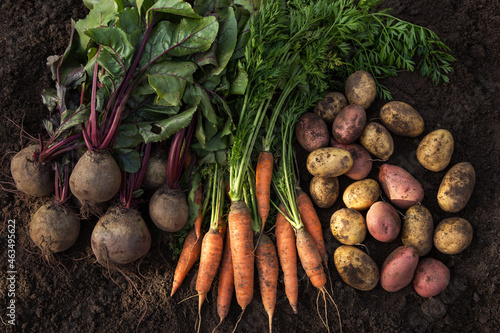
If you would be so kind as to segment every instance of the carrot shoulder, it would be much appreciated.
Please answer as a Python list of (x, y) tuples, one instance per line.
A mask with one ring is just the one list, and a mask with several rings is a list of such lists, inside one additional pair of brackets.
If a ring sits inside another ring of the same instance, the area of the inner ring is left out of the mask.
[(203, 236), (197, 237), (195, 230), (193, 229), (186, 238), (175, 270), (173, 282), (172, 286), (171, 297), (173, 296), (180, 286), (188, 273), (200, 255)]
[(279, 269), (278, 259), (275, 246), (269, 237), (265, 234), (263, 234), (256, 249), (256, 263), (257, 267), (262, 301), (269, 318), (269, 331), (272, 332), (272, 321), (276, 303), (277, 286)]
[(322, 226), (316, 211), (310, 198), (304, 191), (298, 190), (296, 199), (297, 205), (299, 209), (300, 216), (305, 228), (310, 235), (313, 239), (321, 256), (324, 265), (328, 269), (328, 256), (324, 240)]
[(251, 214), (249, 209), (244, 201), (237, 201), (232, 202), (228, 218), (229, 228), (231, 240), (231, 246), (233, 265), (235, 290), (237, 301), (240, 306), (244, 310), (251, 301), (253, 297), (254, 262), (253, 245), (253, 238)]
[(276, 244), (280, 262), (284, 277), (285, 291), (290, 304), (294, 312), (297, 313), (298, 293), (297, 257), (296, 241), (294, 229), (281, 212), (285, 212), (285, 206), (280, 205), (276, 220), (276, 226), (275, 230), (276, 240)]

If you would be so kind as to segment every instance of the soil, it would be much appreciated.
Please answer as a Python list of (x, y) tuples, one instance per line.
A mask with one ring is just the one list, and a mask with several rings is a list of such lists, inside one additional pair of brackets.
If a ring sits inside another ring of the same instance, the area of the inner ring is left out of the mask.
[[(412, 139), (395, 136), (396, 150), (388, 162), (405, 168), (421, 181), (425, 189), (424, 205), (432, 212), (435, 224), (449, 216), (461, 216), (471, 223), (475, 234), (470, 247), (459, 255), (443, 255), (434, 248), (427, 256), (441, 260), (451, 271), (451, 283), (440, 295), (427, 300), (418, 296), (411, 285), (395, 293), (386, 292), (379, 286), (368, 292), (358, 291), (343, 283), (334, 267), (333, 252), (339, 245), (329, 231), (329, 219), (333, 211), (342, 205), (338, 201), (332, 209), (318, 211), (322, 221), (330, 259), (330, 272), (333, 282), (333, 296), (341, 315), (343, 332), (500, 332), (500, 248), (499, 179), (497, 170), (500, 163), (499, 81), (500, 73), (500, 6), (497, 0), (386, 0), (382, 6), (393, 8), (392, 14), (411, 22), (430, 28), (448, 45), (457, 60), (449, 83), (437, 86), (417, 73), (400, 72), (398, 77), (385, 80), (395, 99), (408, 103), (420, 112), (426, 124), (425, 134), (437, 128), (444, 128), (453, 132), (455, 149), (450, 166), (442, 172), (427, 171), (416, 161), (416, 148), (421, 137)], [(176, 295), (170, 299), (170, 286), (175, 265), (165, 238), (147, 220), (153, 235), (153, 246), (148, 255), (126, 273), (130, 280), (119, 273), (111, 273), (97, 263), (91, 251), (89, 239), (95, 220), (83, 221), (81, 233), (76, 245), (47, 264), (27, 235), (27, 224), (31, 216), (43, 202), (1, 191), (2, 224), (15, 218), (15, 297), (8, 296), (7, 225), (0, 234), (0, 314), (3, 331), (67, 332), (118, 332), (143, 331), (193, 332), (197, 315), (197, 298), (181, 301), (195, 294), (194, 287), (197, 269), (193, 269)], [(70, 19), (82, 18), (88, 13), (80, 0), (4, 0), (0, 6), (0, 62), (0, 75), (3, 79), (0, 92), (0, 151), (5, 157), (1, 164), (2, 182), (9, 181), (9, 163), (13, 153), (27, 143), (19, 128), (35, 135), (43, 132), (42, 120), (49, 115), (40, 98), (42, 90), (53, 86), (45, 61), (48, 56), (63, 53), (70, 33)], [(317, 313), (317, 292), (300, 269), (299, 313), (294, 315), (284, 294), (281, 279), (273, 324), (275, 332), (313, 332), (326, 331)], [(436, 196), (440, 181), (451, 165), (464, 161), (472, 162), (478, 177), (473, 195), (465, 209), (455, 214), (444, 213), (437, 205)], [(267, 331), (268, 320), (257, 292), (239, 324), (237, 332)], [(364, 244), (379, 267), (391, 251), (402, 244), (398, 241), (381, 243), (368, 236)], [(202, 310), (202, 332), (211, 331), (218, 322), (215, 293), (211, 291)], [(228, 318), (220, 326), (220, 332), (232, 331), (241, 313), (234, 299)], [(328, 320), (331, 331), (339, 331), (337, 315), (333, 305), (328, 305)], [(15, 326), (7, 325), (7, 306), (11, 299), (15, 300)], [(368, 119), (376, 119), (383, 102), (377, 102), (368, 109)], [(301, 162), (302, 187), (306, 190), (311, 177)], [(304, 160), (305, 152), (298, 146), (299, 162)], [(341, 176), (341, 190), (351, 183)], [(376, 179), (379, 161), (370, 176)]]

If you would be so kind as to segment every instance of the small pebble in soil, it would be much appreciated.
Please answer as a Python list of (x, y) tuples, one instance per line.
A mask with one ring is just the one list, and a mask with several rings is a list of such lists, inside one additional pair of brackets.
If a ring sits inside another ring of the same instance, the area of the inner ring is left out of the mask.
[(446, 311), (446, 308), (444, 304), (440, 299), (436, 298), (430, 298), (422, 303), (421, 308), (423, 313), (435, 319), (441, 318), (445, 315)]

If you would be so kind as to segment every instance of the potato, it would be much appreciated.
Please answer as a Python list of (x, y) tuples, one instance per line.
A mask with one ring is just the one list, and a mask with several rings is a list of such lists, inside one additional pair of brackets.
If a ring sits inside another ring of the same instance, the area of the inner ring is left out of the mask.
[(360, 211), (368, 209), (371, 205), (377, 201), (380, 195), (380, 189), (379, 185), (375, 180), (371, 179), (365, 179), (353, 183), (346, 188), (343, 195), (343, 200), (346, 206), (346, 207), (354, 209)]
[(369, 152), (359, 144), (353, 144), (345, 145), (338, 143), (334, 138), (330, 138), (330, 146), (343, 149), (349, 151), (353, 160), (353, 165), (350, 170), (345, 173), (345, 177), (346, 176), (354, 180), (361, 180), (367, 177), (370, 172), (372, 168), (372, 158)]
[(338, 148), (326, 147), (315, 150), (308, 155), (306, 165), (308, 170), (313, 176), (324, 177), (337, 177), (347, 172), (352, 167), (353, 163), (352, 157), (348, 151)]
[(391, 101), (383, 106), (380, 111), (381, 122), (389, 131), (397, 135), (409, 137), (416, 137), (422, 134), (424, 130), (424, 122), (421, 116), (413, 107), (406, 103), (397, 101)]
[(341, 243), (347, 245), (353, 245), (362, 243), (366, 236), (367, 229), (365, 220), (361, 213), (356, 210), (348, 208), (342, 208), (333, 213), (330, 220), (330, 226), (333, 236)]
[(384, 126), (378, 123), (374, 122), (369, 122), (365, 127), (359, 139), (361, 144), (368, 152), (381, 159), (386, 160), (393, 154), (394, 150), (394, 142), (392, 136)]
[(310, 191), (311, 197), (313, 201), (318, 207), (323, 208), (328, 208), (332, 206), (338, 198), (339, 192), (339, 182), (337, 177), (324, 178), (322, 177), (313, 177), (310, 182)]
[(336, 249), (334, 256), (334, 260), (336, 268), (342, 280), (351, 286), (359, 290), (367, 291), (373, 289), (377, 284), (379, 280), (379, 268), (372, 258), (367, 254), (361, 250), (353, 246), (347, 245), (342, 245)]
[(442, 220), (435, 229), (433, 239), (435, 247), (442, 253), (452, 255), (460, 253), (470, 245), (473, 235), (473, 230), (471, 224), (465, 219), (458, 217), (453, 217)]
[(309, 152), (317, 149), (323, 147), (328, 146), (329, 140), (329, 131), (327, 126), (325, 122), (321, 117), (314, 113), (306, 112), (301, 116), (297, 122), (295, 129), (297, 140), (302, 147)]
[(387, 203), (382, 201), (378, 201), (371, 206), (366, 215), (366, 222), (369, 233), (377, 240), (383, 242), (390, 242), (396, 239), (401, 229), (401, 220), (398, 213), (394, 207)]
[(422, 186), (412, 175), (402, 168), (394, 165), (384, 164), (379, 168), (379, 182), (384, 192), (392, 203), (397, 207), (402, 209), (406, 209), (422, 201), (424, 196), (424, 191)]
[(313, 110), (313, 112), (317, 114), (324, 119), (325, 122), (330, 125), (333, 123), (336, 117), (341, 110), (348, 105), (347, 99), (343, 93), (339, 92), (330, 92), (325, 95), (325, 97), (316, 104)]
[(419, 260), (419, 256), (417, 250), (410, 246), (400, 246), (393, 251), (386, 259), (383, 264), (380, 271), (380, 284), (383, 289), (389, 292), (395, 292), (405, 287), (411, 283)]
[(418, 264), (413, 279), (413, 286), (416, 292), (422, 297), (426, 297), (426, 298), (435, 296), (441, 293), (448, 286), (450, 279), (450, 271), (441, 261), (431, 258), (423, 258)]
[(376, 84), (374, 79), (371, 74), (363, 70), (358, 70), (349, 76), (346, 81), (345, 86), (345, 94), (350, 105), (351, 104), (356, 104), (362, 106), (365, 110), (371, 105), (374, 100), (376, 96)]
[(341, 110), (333, 122), (332, 131), (333, 136), (339, 143), (344, 144), (349, 144), (354, 142), (361, 134), (366, 124), (366, 114), (365, 109), (361, 106), (354, 104), (350, 104)]
[(455, 213), (458, 212), (464, 208), (468, 202), (472, 194), (474, 188), (476, 175), (473, 166), (467, 162), (462, 162), (455, 165), (447, 172), (442, 181), (438, 191), (437, 197), (438, 203), (441, 209), (447, 212), (451, 212)]
[(450, 132), (444, 129), (438, 129), (426, 135), (417, 147), (417, 159), (426, 169), (437, 172), (445, 169), (448, 165), (451, 159), (454, 149), (454, 139)]
[(431, 250), (433, 243), (434, 224), (432, 216), (427, 208), (420, 204), (416, 204), (408, 209), (405, 214), (406, 216), (403, 220), (401, 235), (401, 241), (406, 246), (413, 246), (417, 251), (420, 256), (425, 256)]

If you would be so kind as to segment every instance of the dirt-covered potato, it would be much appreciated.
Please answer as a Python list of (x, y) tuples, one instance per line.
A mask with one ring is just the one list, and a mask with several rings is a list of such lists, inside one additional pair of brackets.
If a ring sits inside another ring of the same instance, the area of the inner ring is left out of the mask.
[(341, 110), (333, 122), (332, 131), (333, 136), (339, 143), (344, 144), (349, 144), (354, 142), (361, 134), (366, 124), (366, 114), (365, 110), (362, 106), (355, 104), (350, 104)]
[(381, 267), (380, 274), (380, 284), (383, 289), (389, 292), (395, 292), (407, 286), (411, 283), (417, 266), (419, 261), (419, 256), (417, 250), (410, 246), (400, 246), (393, 251), (386, 259)]
[(434, 224), (432, 216), (427, 208), (420, 204), (416, 204), (407, 210), (402, 224), (401, 239), (402, 243), (406, 246), (413, 246), (417, 251), (420, 256), (425, 256), (431, 250), (433, 243)]
[(424, 122), (421, 116), (413, 107), (406, 103), (398, 101), (391, 101), (383, 106), (380, 111), (381, 122), (389, 131), (397, 135), (409, 137), (416, 137), (422, 134), (424, 130)]
[(368, 209), (371, 205), (377, 201), (380, 195), (380, 189), (379, 185), (376, 180), (370, 179), (364, 179), (353, 183), (346, 188), (343, 195), (343, 200), (347, 208), (351, 208), (360, 211)]
[(419, 263), (416, 268), (413, 280), (413, 286), (416, 292), (422, 297), (426, 297), (426, 298), (435, 296), (441, 293), (448, 286), (450, 279), (450, 270), (441, 261), (431, 258), (423, 258)]
[(382, 160), (386, 160), (393, 154), (394, 150), (394, 142), (392, 137), (388, 130), (382, 125), (376, 122), (369, 122), (365, 127), (359, 139), (361, 144), (368, 152)]
[(309, 154), (306, 163), (308, 171), (314, 176), (321, 177), (337, 177), (347, 172), (353, 166), (353, 161), (349, 152), (343, 149), (331, 147), (326, 147), (315, 150)]
[(462, 162), (455, 165), (447, 172), (442, 181), (438, 191), (437, 197), (438, 203), (442, 210), (455, 213), (458, 212), (464, 208), (468, 202), (473, 192), (476, 177), (474, 168), (469, 162)]
[(309, 152), (317, 149), (323, 147), (328, 146), (329, 140), (329, 131), (327, 126), (325, 122), (321, 117), (314, 113), (310, 112), (306, 112), (301, 116), (297, 122), (295, 129), (297, 140), (302, 147)]
[(353, 165), (350, 170), (345, 173), (345, 177), (346, 176), (354, 180), (361, 180), (367, 177), (370, 172), (372, 168), (372, 158), (369, 152), (364, 148), (360, 145), (355, 143), (347, 145), (339, 144), (334, 138), (330, 138), (330, 146), (343, 149), (349, 151), (353, 160)]
[(454, 140), (452, 134), (448, 131), (444, 129), (438, 129), (426, 135), (417, 147), (417, 159), (426, 169), (437, 172), (445, 169), (448, 165), (451, 159), (454, 149)]
[(313, 201), (318, 207), (323, 208), (328, 208), (332, 206), (338, 198), (339, 192), (339, 182), (337, 177), (331, 177), (327, 178), (319, 177), (313, 177), (310, 182), (310, 191), (311, 197)]
[(379, 170), (379, 182), (384, 192), (392, 203), (399, 208), (406, 209), (422, 201), (424, 196), (424, 191), (422, 185), (408, 172), (402, 168), (391, 164), (383, 164)]
[(376, 83), (374, 79), (371, 74), (363, 70), (358, 70), (349, 76), (346, 81), (345, 86), (345, 94), (350, 105), (351, 104), (356, 104), (362, 106), (365, 110), (371, 105), (374, 100), (376, 96)]
[(387, 203), (382, 201), (378, 201), (371, 206), (366, 215), (366, 222), (369, 233), (377, 240), (381, 242), (390, 242), (396, 239), (400, 232), (401, 228), (401, 220), (398, 213), (394, 207)]
[(334, 121), (336, 117), (341, 110), (348, 105), (347, 99), (343, 93), (339, 92), (330, 92), (325, 95), (325, 97), (316, 104), (313, 110), (313, 112), (317, 114), (324, 119), (327, 124), (331, 125)]
[(353, 246), (347, 245), (342, 245), (335, 250), (334, 257), (334, 262), (337, 270), (342, 280), (351, 286), (359, 290), (365, 291), (372, 290), (377, 284), (379, 280), (379, 268), (373, 259), (367, 254), (361, 250)]
[(366, 237), (367, 229), (365, 220), (362, 214), (356, 210), (348, 208), (342, 208), (333, 213), (330, 220), (330, 228), (333, 236), (341, 243), (345, 245), (353, 245), (362, 243)]
[(454, 255), (459, 253), (466, 249), (471, 243), (473, 235), (473, 230), (471, 224), (465, 219), (458, 217), (453, 217), (442, 220), (435, 229), (433, 239), (435, 247), (442, 253)]

